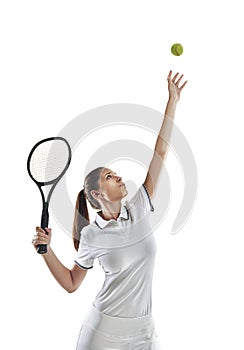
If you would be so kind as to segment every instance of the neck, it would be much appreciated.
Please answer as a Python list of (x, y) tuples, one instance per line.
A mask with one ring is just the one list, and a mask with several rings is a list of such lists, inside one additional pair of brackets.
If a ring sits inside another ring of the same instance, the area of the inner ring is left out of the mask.
[(119, 217), (121, 209), (121, 202), (118, 202), (103, 206), (102, 205), (102, 209), (100, 213), (99, 211), (100, 216), (105, 220), (110, 220), (112, 219), (117, 220), (118, 216)]

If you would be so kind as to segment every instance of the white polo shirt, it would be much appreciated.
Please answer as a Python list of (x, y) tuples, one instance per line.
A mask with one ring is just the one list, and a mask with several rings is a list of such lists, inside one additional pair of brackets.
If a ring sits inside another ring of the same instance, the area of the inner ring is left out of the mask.
[(121, 207), (121, 211), (117, 221), (113, 219), (109, 220), (105, 220), (97, 213), (94, 221), (82, 229), (81, 234), (81, 238), (75, 263), (82, 268), (89, 269), (93, 267), (93, 261), (97, 258), (105, 273), (105, 281), (100, 291), (97, 295), (94, 302), (95, 307), (102, 312), (108, 315), (116, 317), (138, 317), (151, 314), (152, 277), (153, 278), (154, 261), (156, 252), (156, 244), (154, 236), (148, 220), (148, 216), (154, 209), (150, 197), (144, 183), (137, 191), (135, 195)]

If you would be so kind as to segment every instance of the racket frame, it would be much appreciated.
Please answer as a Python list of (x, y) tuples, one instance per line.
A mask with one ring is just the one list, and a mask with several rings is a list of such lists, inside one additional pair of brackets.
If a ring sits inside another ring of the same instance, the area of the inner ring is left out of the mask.
[[(57, 136), (58, 137), (50, 137), (42, 140), (35, 144), (31, 150), (28, 157), (27, 162), (27, 169), (28, 173), (31, 178), (36, 184), (41, 194), (42, 200), (42, 211), (41, 224), (41, 228), (45, 230), (46, 234), (48, 234), (45, 228), (48, 227), (49, 218), (49, 214), (48, 209), (51, 196), (56, 186), (67, 170), (70, 164), (72, 155), (71, 148), (68, 142), (65, 138)], [(54, 141), (55, 140), (61, 140), (65, 142), (67, 146), (68, 150), (68, 160), (66, 165), (60, 175), (54, 179), (50, 181), (42, 182), (36, 180), (32, 175), (30, 168), (31, 158), (34, 152), (39, 145), (46, 142), (50, 141)], [(39, 244), (37, 248), (37, 252), (40, 254), (43, 254), (47, 252), (47, 245), (45, 244)], [(47, 185), (52, 185), (46, 199), (44, 193), (42, 189), (43, 186), (49, 186)]]

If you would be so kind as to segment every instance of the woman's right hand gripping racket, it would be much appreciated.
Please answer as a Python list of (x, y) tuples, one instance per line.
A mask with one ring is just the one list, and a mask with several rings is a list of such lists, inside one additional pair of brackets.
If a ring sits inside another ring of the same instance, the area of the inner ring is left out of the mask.
[[(68, 168), (71, 160), (71, 148), (67, 140), (61, 137), (52, 137), (39, 141), (32, 149), (28, 157), (27, 164), (27, 169), (31, 178), (37, 185), (41, 193), (43, 207), (41, 219), (41, 228), (45, 230), (48, 226), (49, 218), (48, 208), (51, 196), (55, 187)], [(40, 254), (43, 254), (47, 252), (47, 244), (39, 244), (36, 251)], [(43, 190), (43, 186), (51, 186), (46, 199)]]

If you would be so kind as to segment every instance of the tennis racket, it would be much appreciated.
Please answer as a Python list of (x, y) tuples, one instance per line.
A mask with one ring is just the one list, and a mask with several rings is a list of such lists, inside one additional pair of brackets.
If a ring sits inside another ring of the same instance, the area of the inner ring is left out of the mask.
[[(41, 228), (45, 230), (48, 226), (49, 218), (49, 214), (48, 209), (51, 196), (55, 187), (65, 173), (69, 166), (71, 159), (71, 148), (67, 140), (61, 137), (51, 137), (40, 141), (32, 148), (28, 157), (27, 164), (27, 169), (31, 178), (36, 184), (41, 192), (42, 202)], [(47, 252), (47, 244), (40, 244), (36, 247), (39, 254), (43, 254)], [(45, 185), (46, 199), (43, 191)], [(47, 188), (50, 191), (47, 193)]]

